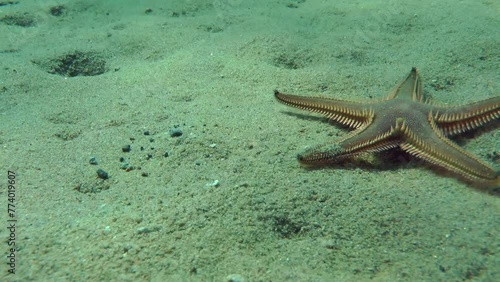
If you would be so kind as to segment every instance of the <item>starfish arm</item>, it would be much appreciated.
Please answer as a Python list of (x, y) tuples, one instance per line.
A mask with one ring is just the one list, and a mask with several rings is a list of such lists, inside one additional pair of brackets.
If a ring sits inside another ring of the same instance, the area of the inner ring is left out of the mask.
[[(384, 99), (388, 100), (396, 98), (410, 100), (420, 102), (422, 102), (423, 98), (422, 93), (422, 84), (420, 76), (416, 68), (414, 66), (408, 76), (398, 82), (391, 90), (388, 96)], [(402, 95), (398, 95), (402, 93)]]
[(325, 98), (298, 96), (281, 93), (275, 89), (274, 93), (275, 97), (279, 102), (292, 107), (321, 114), (334, 121), (352, 128), (359, 128), (368, 118), (372, 114), (369, 105), (353, 102)]
[(443, 168), (455, 174), (476, 184), (486, 187), (500, 187), (500, 174), (471, 154), (464, 150), (448, 139), (438, 127), (434, 120), (432, 112), (428, 115), (429, 124), (436, 135), (427, 135), (425, 139), (420, 137), (404, 125), (401, 129), (401, 133), (404, 137), (404, 141), (401, 145), (402, 150), (407, 152), (433, 164)]
[(500, 96), (488, 99), (467, 105), (451, 107), (434, 107), (434, 120), (441, 131), (447, 136), (451, 136), (465, 132), (479, 127), (487, 123), (500, 119)]
[(339, 163), (346, 159), (349, 159), (363, 154), (383, 151), (398, 147), (399, 143), (393, 127), (389, 130), (374, 136), (374, 134), (370, 127), (373, 117), (368, 122), (364, 124), (359, 128), (349, 134), (345, 137), (332, 144), (320, 145), (307, 150), (303, 153), (298, 155), (298, 159), (301, 164), (305, 166), (325, 166)]

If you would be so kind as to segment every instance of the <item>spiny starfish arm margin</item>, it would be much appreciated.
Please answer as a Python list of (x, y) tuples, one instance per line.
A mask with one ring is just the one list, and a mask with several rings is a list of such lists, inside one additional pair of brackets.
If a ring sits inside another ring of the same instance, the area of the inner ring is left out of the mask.
[(475, 129), (485, 124), (500, 118), (500, 97), (495, 97), (467, 105), (450, 107), (434, 107), (434, 119), (437, 125), (446, 136), (451, 136)]
[[(403, 99), (407, 99), (418, 102), (422, 102), (423, 98), (422, 93), (422, 84), (421, 79), (416, 67), (413, 67), (411, 71), (407, 77), (399, 81), (390, 91), (388, 96), (383, 100), (390, 100), (398, 97)], [(411, 95), (406, 95), (404, 94), (411, 93)], [(399, 95), (400, 93), (404, 93), (400, 96)]]
[(353, 102), (317, 97), (298, 96), (285, 94), (275, 90), (274, 93), (276, 99), (282, 104), (304, 110), (321, 114), (334, 121), (352, 128), (358, 128), (372, 115), (371, 108), (361, 103)]
[(369, 122), (358, 129), (348, 134), (347, 138), (343, 138), (332, 144), (321, 145), (313, 147), (298, 155), (298, 159), (301, 164), (308, 167), (315, 166), (321, 166), (337, 164), (346, 159), (352, 158), (363, 154), (380, 152), (398, 147), (399, 143), (397, 139), (397, 130), (393, 127), (388, 131), (380, 134), (375, 137), (368, 134), (365, 130), (370, 124)]
[(494, 187), (500, 185), (500, 175), (481, 161), (476, 157), (458, 146), (444, 136), (443, 132), (438, 128), (433, 118), (432, 111), (428, 116), (429, 123), (436, 134), (438, 136), (424, 140), (420, 138), (412, 131), (403, 125), (401, 131), (404, 137), (404, 142), (400, 144), (401, 149), (428, 162), (446, 169), (458, 175), (475, 183), (481, 183), (485, 186), (490, 187)]

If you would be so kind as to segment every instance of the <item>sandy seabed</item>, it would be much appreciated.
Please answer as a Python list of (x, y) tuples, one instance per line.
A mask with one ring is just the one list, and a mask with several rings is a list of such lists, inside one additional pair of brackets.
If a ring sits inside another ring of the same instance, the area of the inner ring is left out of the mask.
[[(295, 156), (309, 146), (330, 142), (348, 133), (345, 129), (330, 125), (324, 118), (288, 108), (274, 101), (273, 89), (300, 95), (318, 95), (360, 101), (384, 97), (394, 84), (417, 66), (424, 81), (424, 94), (442, 104), (462, 104), (500, 95), (500, 4), (496, 1), (328, 1), (204, 0), (179, 1), (21, 1), (0, 1), (0, 146), (2, 239), (15, 235), (15, 275), (7, 259), (0, 264), (2, 281), (463, 281), (498, 281), (500, 265), (499, 249), (500, 207), (498, 196), (472, 188), (454, 178), (441, 175), (418, 160), (392, 158), (389, 166), (350, 166), (338, 169), (307, 170), (299, 166)], [(455, 141), (498, 171), (500, 164), (488, 156), (500, 150), (500, 130), (492, 129)], [(8, 171), (15, 172), (15, 232), (10, 232), (7, 211), (9, 196), (7, 191)], [(4, 239), (1, 252), (10, 255), (10, 240)], [(97, 177), (98, 168), (107, 173), (107, 180)]]

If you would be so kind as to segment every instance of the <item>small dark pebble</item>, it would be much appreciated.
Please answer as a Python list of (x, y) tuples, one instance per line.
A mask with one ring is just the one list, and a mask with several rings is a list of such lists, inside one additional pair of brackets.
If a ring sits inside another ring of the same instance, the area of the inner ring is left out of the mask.
[(245, 280), (241, 275), (237, 274), (231, 274), (227, 276), (225, 281), (230, 282), (241, 282), (245, 281)]
[(144, 131), (144, 135), (148, 136), (149, 134), (150, 136), (150, 132), (148, 131)]
[(141, 175), (141, 176), (146, 177), (150, 176), (148, 175), (150, 174), (146, 172), (142, 172)]
[(97, 165), (98, 163), (95, 157), (91, 157), (89, 161), (89, 164), (93, 165)]
[(149, 14), (153, 12), (154, 11), (150, 8), (149, 8), (145, 10), (145, 14)]
[(147, 154), (146, 160), (148, 160), (154, 157), (153, 156), (152, 154), (151, 154)]
[(63, 13), (64, 9), (64, 6), (63, 5), (60, 5), (52, 7), (51, 6), (50, 11), (51, 15), (55, 16), (59, 16)]
[(154, 138), (150, 138), (149, 140), (150, 142), (154, 142)]
[(170, 136), (173, 137), (178, 137), (182, 136), (183, 133), (181, 129), (179, 128), (171, 128), (169, 131)]
[(126, 145), (122, 147), (122, 152), (130, 152), (131, 150), (131, 145)]
[(169, 157), (169, 155), (168, 151), (166, 151), (163, 156), (165, 157)]
[(125, 162), (125, 158), (124, 157), (120, 157), (119, 160), (121, 162)]
[(109, 177), (108, 173), (101, 169), (98, 169), (97, 172), (98, 177), (104, 180), (108, 179)]

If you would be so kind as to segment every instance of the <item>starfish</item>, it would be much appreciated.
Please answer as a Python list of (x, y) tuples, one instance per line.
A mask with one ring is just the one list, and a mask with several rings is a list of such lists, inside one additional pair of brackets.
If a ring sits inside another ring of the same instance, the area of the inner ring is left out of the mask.
[(397, 148), (454, 174), (461, 180), (478, 187), (500, 187), (500, 174), (489, 166), (451, 141), (450, 137), (472, 130), (491, 122), (497, 122), (500, 118), (500, 96), (494, 97), (466, 105), (456, 106), (447, 106), (437, 105), (427, 100), (423, 100), (421, 79), (416, 68), (412, 68), (408, 76), (395, 85), (386, 98), (365, 103), (353, 102), (327, 98), (289, 95), (274, 91), (275, 98), (280, 102), (289, 106), (321, 114), (336, 122), (351, 128), (356, 129), (334, 143), (314, 147), (298, 155), (299, 162), (306, 166), (322, 166), (335, 164), (368, 153), (374, 153)]

